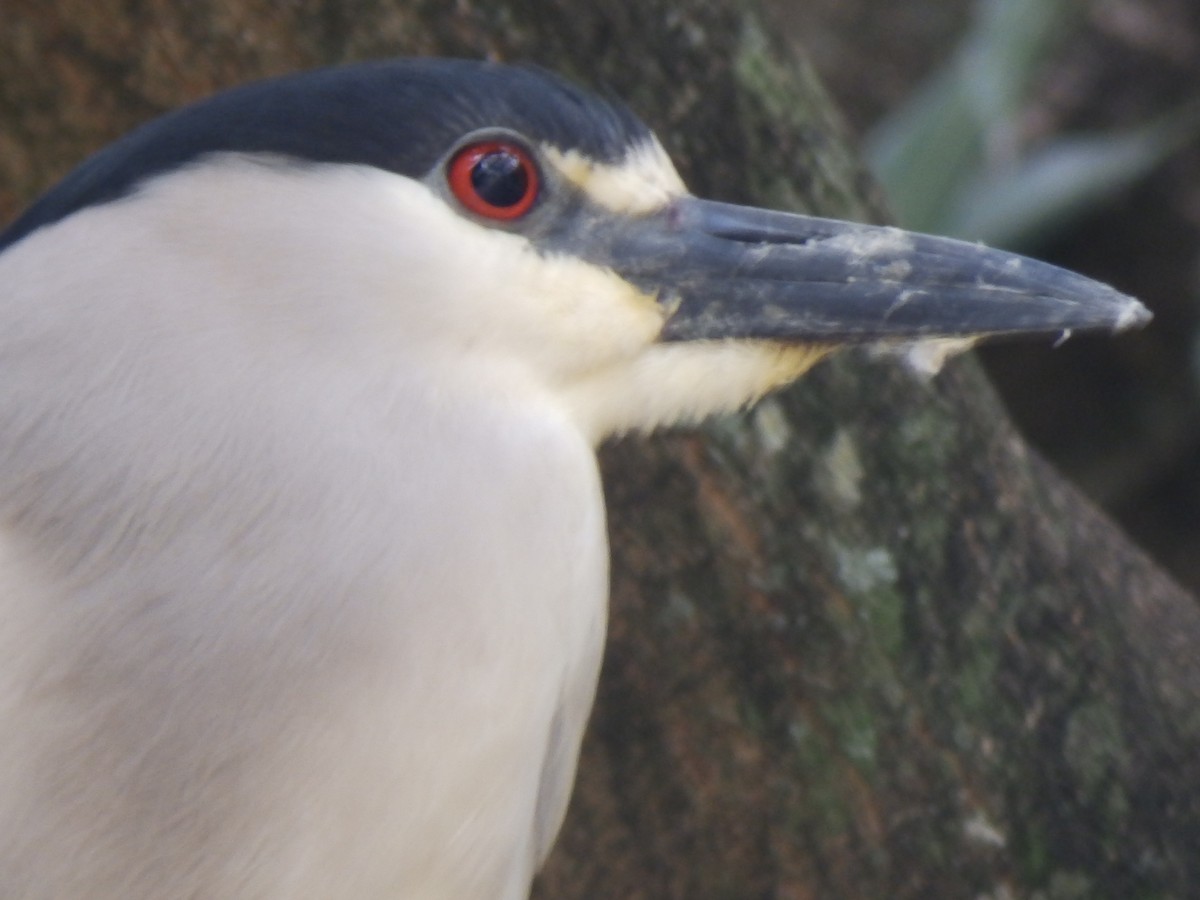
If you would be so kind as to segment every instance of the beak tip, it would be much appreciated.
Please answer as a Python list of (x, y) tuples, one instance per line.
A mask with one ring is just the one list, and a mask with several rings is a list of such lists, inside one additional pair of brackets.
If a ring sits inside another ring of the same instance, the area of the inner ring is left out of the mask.
[(1112, 331), (1118, 333), (1146, 326), (1153, 318), (1153, 313), (1143, 304), (1133, 297), (1123, 296), (1123, 304), (1117, 311)]

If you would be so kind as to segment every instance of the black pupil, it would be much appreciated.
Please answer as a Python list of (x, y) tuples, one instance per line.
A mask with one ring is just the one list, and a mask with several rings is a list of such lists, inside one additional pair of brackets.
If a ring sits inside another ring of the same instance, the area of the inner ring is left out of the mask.
[(515, 154), (506, 150), (496, 150), (485, 154), (475, 165), (471, 173), (472, 187), (480, 198), (495, 207), (510, 207), (520, 202), (528, 191), (529, 179), (522, 160)]

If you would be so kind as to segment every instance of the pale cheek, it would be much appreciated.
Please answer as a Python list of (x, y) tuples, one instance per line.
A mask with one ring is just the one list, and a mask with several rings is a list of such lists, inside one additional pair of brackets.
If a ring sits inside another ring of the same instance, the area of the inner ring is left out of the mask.
[(639, 291), (615, 274), (577, 260), (563, 258), (549, 263), (543, 259), (535, 272), (529, 272), (529, 282), (536, 285), (526, 297), (532, 329), (544, 345), (553, 344), (563, 364), (576, 372), (634, 357), (655, 341), (663, 325), (664, 313), (654, 297)]

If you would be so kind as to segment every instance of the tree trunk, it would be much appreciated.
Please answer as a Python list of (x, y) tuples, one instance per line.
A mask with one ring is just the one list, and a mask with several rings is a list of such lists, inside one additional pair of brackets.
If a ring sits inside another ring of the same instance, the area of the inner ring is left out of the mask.
[[(537, 889), (546, 898), (1187, 897), (1200, 880), (1200, 617), (1196, 605), (1021, 444), (972, 361), (958, 361), (930, 382), (891, 364), (851, 354), (824, 365), (799, 385), (750, 411), (693, 433), (619, 441), (603, 451), (613, 545), (613, 610), (608, 657), (568, 824)], [(840, 140), (837, 120), (805, 65), (776, 46), (759, 11), (735, 0), (473, 3), (226, 0), (0, 0), (0, 215), (12, 213), (88, 151), (149, 116), (216, 89), (264, 74), (399, 51), (533, 60), (590, 84), (610, 86), (656, 128), (697, 194), (855, 218), (876, 217), (870, 184)]]

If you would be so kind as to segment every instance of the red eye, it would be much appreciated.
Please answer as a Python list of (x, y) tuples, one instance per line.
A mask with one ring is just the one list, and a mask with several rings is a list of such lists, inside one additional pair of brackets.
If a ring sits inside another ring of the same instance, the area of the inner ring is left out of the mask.
[(449, 163), (447, 171), (448, 183), (455, 197), (470, 211), (488, 218), (500, 220), (513, 220), (525, 214), (531, 208), (539, 193), (538, 172), (528, 152), (518, 144), (502, 141), (486, 141), (466, 146), (458, 151)]

